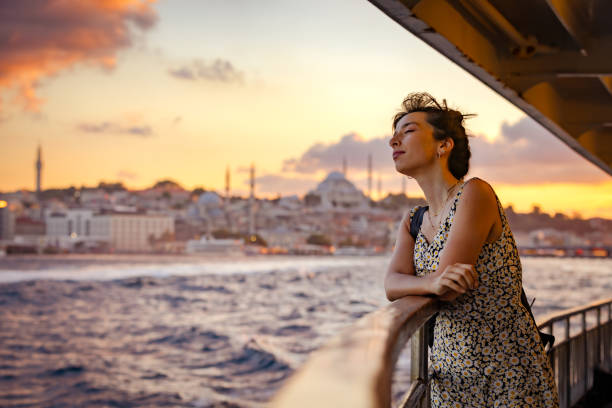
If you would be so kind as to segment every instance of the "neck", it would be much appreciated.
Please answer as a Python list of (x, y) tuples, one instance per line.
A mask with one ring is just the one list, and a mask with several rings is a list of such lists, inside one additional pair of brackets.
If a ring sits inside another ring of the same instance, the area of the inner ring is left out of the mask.
[(423, 192), (430, 209), (431, 213), (437, 214), (442, 210), (449, 195), (449, 191), (459, 180), (454, 177), (449, 171), (440, 169), (439, 171), (429, 172), (424, 174), (416, 175), (415, 178)]

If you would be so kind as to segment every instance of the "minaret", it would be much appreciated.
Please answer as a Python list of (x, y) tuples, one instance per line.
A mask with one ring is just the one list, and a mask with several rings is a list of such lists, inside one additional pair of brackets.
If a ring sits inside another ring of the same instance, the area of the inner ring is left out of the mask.
[(226, 204), (229, 203), (230, 195), (230, 171), (229, 164), (226, 169), (225, 180), (225, 198)]
[(254, 206), (254, 202), (255, 196), (254, 198), (255, 182), (255, 168), (254, 164), (251, 164), (250, 173), (250, 186), (249, 209), (249, 231), (248, 231), (251, 236), (255, 234)]
[(368, 196), (371, 200), (372, 198), (372, 156), (370, 153), (368, 156)]
[(382, 181), (380, 173), (378, 175), (377, 189), (378, 191), (378, 197), (377, 195), (378, 200), (381, 200), (382, 198)]
[(36, 172), (36, 196), (39, 201), (40, 201), (41, 197), (41, 182), (42, 160), (42, 156), (41, 147), (39, 143), (37, 151)]
[(229, 208), (230, 200), (230, 169), (229, 164), (226, 169), (225, 180), (225, 198), (223, 202), (224, 204), (224, 209), (226, 221), (229, 231), (233, 231), (233, 226), (232, 219)]
[(346, 179), (347, 176), (347, 161), (345, 155), (343, 158), (343, 174)]
[(402, 194), (405, 195), (406, 195), (406, 176), (403, 176), (402, 174)]

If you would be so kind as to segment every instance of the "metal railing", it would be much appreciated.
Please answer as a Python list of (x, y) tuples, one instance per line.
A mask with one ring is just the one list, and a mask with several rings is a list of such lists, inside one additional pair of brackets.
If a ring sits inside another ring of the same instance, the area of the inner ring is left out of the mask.
[[(559, 393), (560, 403), (560, 408), (569, 408), (578, 402), (593, 386), (595, 367), (609, 372), (612, 368), (611, 348), (612, 344), (612, 298), (609, 298), (578, 307), (551, 314), (539, 320), (538, 325), (540, 330), (553, 334), (558, 339), (549, 354)], [(587, 313), (595, 314), (594, 323), (590, 329), (587, 324)], [(579, 318), (576, 333), (571, 333), (572, 323), (572, 318)], [(556, 324), (562, 326), (564, 336), (560, 339), (560, 334), (554, 330)], [(607, 317), (602, 316), (607, 309)]]
[(414, 296), (407, 296), (362, 317), (355, 323), (344, 330), (312, 354), (301, 368), (292, 375), (268, 405), (274, 407), (336, 408), (340, 407), (363, 408), (387, 408), (391, 406), (391, 385), (396, 362), (407, 341), (439, 308), (438, 301), (430, 297)]
[[(403, 408), (412, 407), (426, 408), (430, 406), (428, 380), (428, 345), (427, 332), (422, 326), (439, 308), (439, 302), (432, 297), (406, 296), (363, 317), (340, 333), (311, 355), (304, 365), (293, 374), (270, 402), (270, 407), (316, 407), (387, 408), (391, 406), (391, 385), (396, 363), (401, 352), (410, 338), (411, 345), (411, 386), (399, 406)], [(549, 353), (560, 397), (560, 408), (569, 408), (584, 396), (593, 384), (593, 372), (596, 367), (609, 372), (612, 367), (611, 351), (612, 341), (612, 298), (545, 316), (538, 324), (539, 329), (555, 335), (556, 343)], [(587, 328), (588, 313), (596, 313), (594, 327)], [(561, 338), (554, 326), (564, 325), (565, 337)], [(581, 317), (581, 323), (572, 327), (572, 318)], [(605, 320), (602, 312), (607, 309)]]

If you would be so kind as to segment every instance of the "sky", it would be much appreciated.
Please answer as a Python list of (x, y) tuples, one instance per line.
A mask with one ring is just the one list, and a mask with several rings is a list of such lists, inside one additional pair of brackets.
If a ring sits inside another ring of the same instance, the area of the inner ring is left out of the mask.
[[(392, 118), (409, 92), (426, 91), (459, 110), (478, 115), (466, 121), (473, 155), (467, 178), (477, 176), (491, 182), (504, 206), (512, 204), (517, 211), (528, 211), (536, 204), (544, 211), (612, 218), (612, 178), (569, 148), (517, 108), (384, 15), (366, 0), (303, 1), (293, 0), (100, 0), (67, 4), (60, 0), (23, 0), (18, 2), (0, 1), (0, 175), (0, 191), (34, 190), (36, 150), (40, 143), (43, 157), (42, 189), (121, 181), (130, 189), (146, 188), (162, 179), (173, 179), (186, 188), (224, 189), (226, 167), (230, 169), (232, 194), (248, 194), (248, 166), (255, 164), (257, 196), (302, 195), (315, 187), (330, 171), (341, 170), (344, 157), (348, 163), (347, 177), (359, 188), (367, 189), (367, 156), (372, 153), (375, 185), (380, 178), (383, 194), (401, 192), (402, 176), (395, 172), (388, 143)], [(415, 180), (407, 180), (407, 194), (423, 196)]]

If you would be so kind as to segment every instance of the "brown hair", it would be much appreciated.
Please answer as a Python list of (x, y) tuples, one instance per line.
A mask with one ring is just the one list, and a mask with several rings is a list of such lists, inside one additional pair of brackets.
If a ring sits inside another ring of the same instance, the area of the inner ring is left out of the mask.
[(465, 118), (476, 116), (472, 114), (463, 114), (457, 110), (449, 109), (444, 98), (442, 104), (438, 103), (435, 98), (428, 93), (421, 92), (419, 93), (411, 93), (402, 101), (402, 110), (394, 116), (392, 128), (394, 133), (397, 124), (402, 117), (409, 113), (416, 112), (425, 112), (427, 121), (434, 129), (433, 135), (435, 139), (441, 141), (447, 138), (452, 138), (454, 145), (448, 159), (448, 169), (455, 178), (460, 179), (467, 174), (469, 167), (469, 161), (471, 154), (467, 137), (466, 131), (463, 124)]

